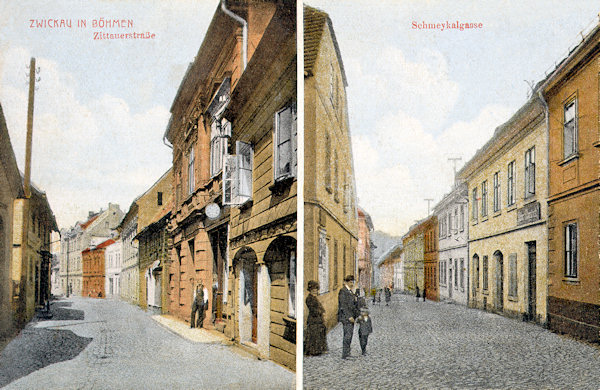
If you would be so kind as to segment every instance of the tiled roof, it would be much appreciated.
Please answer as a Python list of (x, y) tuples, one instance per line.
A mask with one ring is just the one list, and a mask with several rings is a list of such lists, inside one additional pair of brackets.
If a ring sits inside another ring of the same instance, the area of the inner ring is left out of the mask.
[(88, 227), (98, 218), (99, 214), (95, 216), (86, 221), (85, 223), (81, 224), (81, 227), (84, 231)]

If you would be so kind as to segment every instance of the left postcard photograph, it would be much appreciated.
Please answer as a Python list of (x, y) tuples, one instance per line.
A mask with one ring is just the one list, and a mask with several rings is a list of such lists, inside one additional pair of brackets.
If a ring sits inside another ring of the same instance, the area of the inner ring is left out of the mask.
[(215, 388), (290, 389), (296, 385), (296, 319), (302, 315), (297, 305), (298, 176), (297, 9), (295, 0), (216, 0), (51, 2), (29, 1), (0, 2), (0, 386), (9, 389), (211, 389)]

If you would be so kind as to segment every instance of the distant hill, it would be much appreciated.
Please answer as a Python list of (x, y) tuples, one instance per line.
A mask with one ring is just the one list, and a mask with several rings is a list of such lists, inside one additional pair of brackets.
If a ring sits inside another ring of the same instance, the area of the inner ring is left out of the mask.
[(394, 236), (384, 232), (380, 231), (372, 231), (371, 234), (371, 240), (377, 248), (374, 249), (373, 268), (374, 272), (375, 284), (378, 285), (379, 283), (379, 268), (376, 266), (382, 261), (381, 256), (391, 248), (398, 243), (401, 242), (402, 237), (398, 236)]

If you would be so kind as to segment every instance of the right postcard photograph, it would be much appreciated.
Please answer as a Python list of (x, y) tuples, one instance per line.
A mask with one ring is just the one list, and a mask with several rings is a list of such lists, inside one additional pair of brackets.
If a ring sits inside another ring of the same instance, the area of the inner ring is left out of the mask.
[(304, 257), (302, 295), (304, 301), (303, 330), (303, 386), (307, 389), (599, 389), (600, 383), (600, 11), (597, 1), (559, 1), (350, 1), (310, 0), (303, 5), (304, 77)]

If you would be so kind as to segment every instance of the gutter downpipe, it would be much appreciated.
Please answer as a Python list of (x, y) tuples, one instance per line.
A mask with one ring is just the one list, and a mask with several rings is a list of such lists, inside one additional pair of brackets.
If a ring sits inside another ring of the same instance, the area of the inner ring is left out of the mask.
[(242, 73), (245, 69), (247, 64), (247, 55), (248, 29), (246, 20), (245, 20), (228, 9), (227, 9), (225, 4), (226, 0), (221, 0), (221, 8), (224, 13), (229, 16), (242, 25), (242, 41), (243, 39), (242, 46)]

